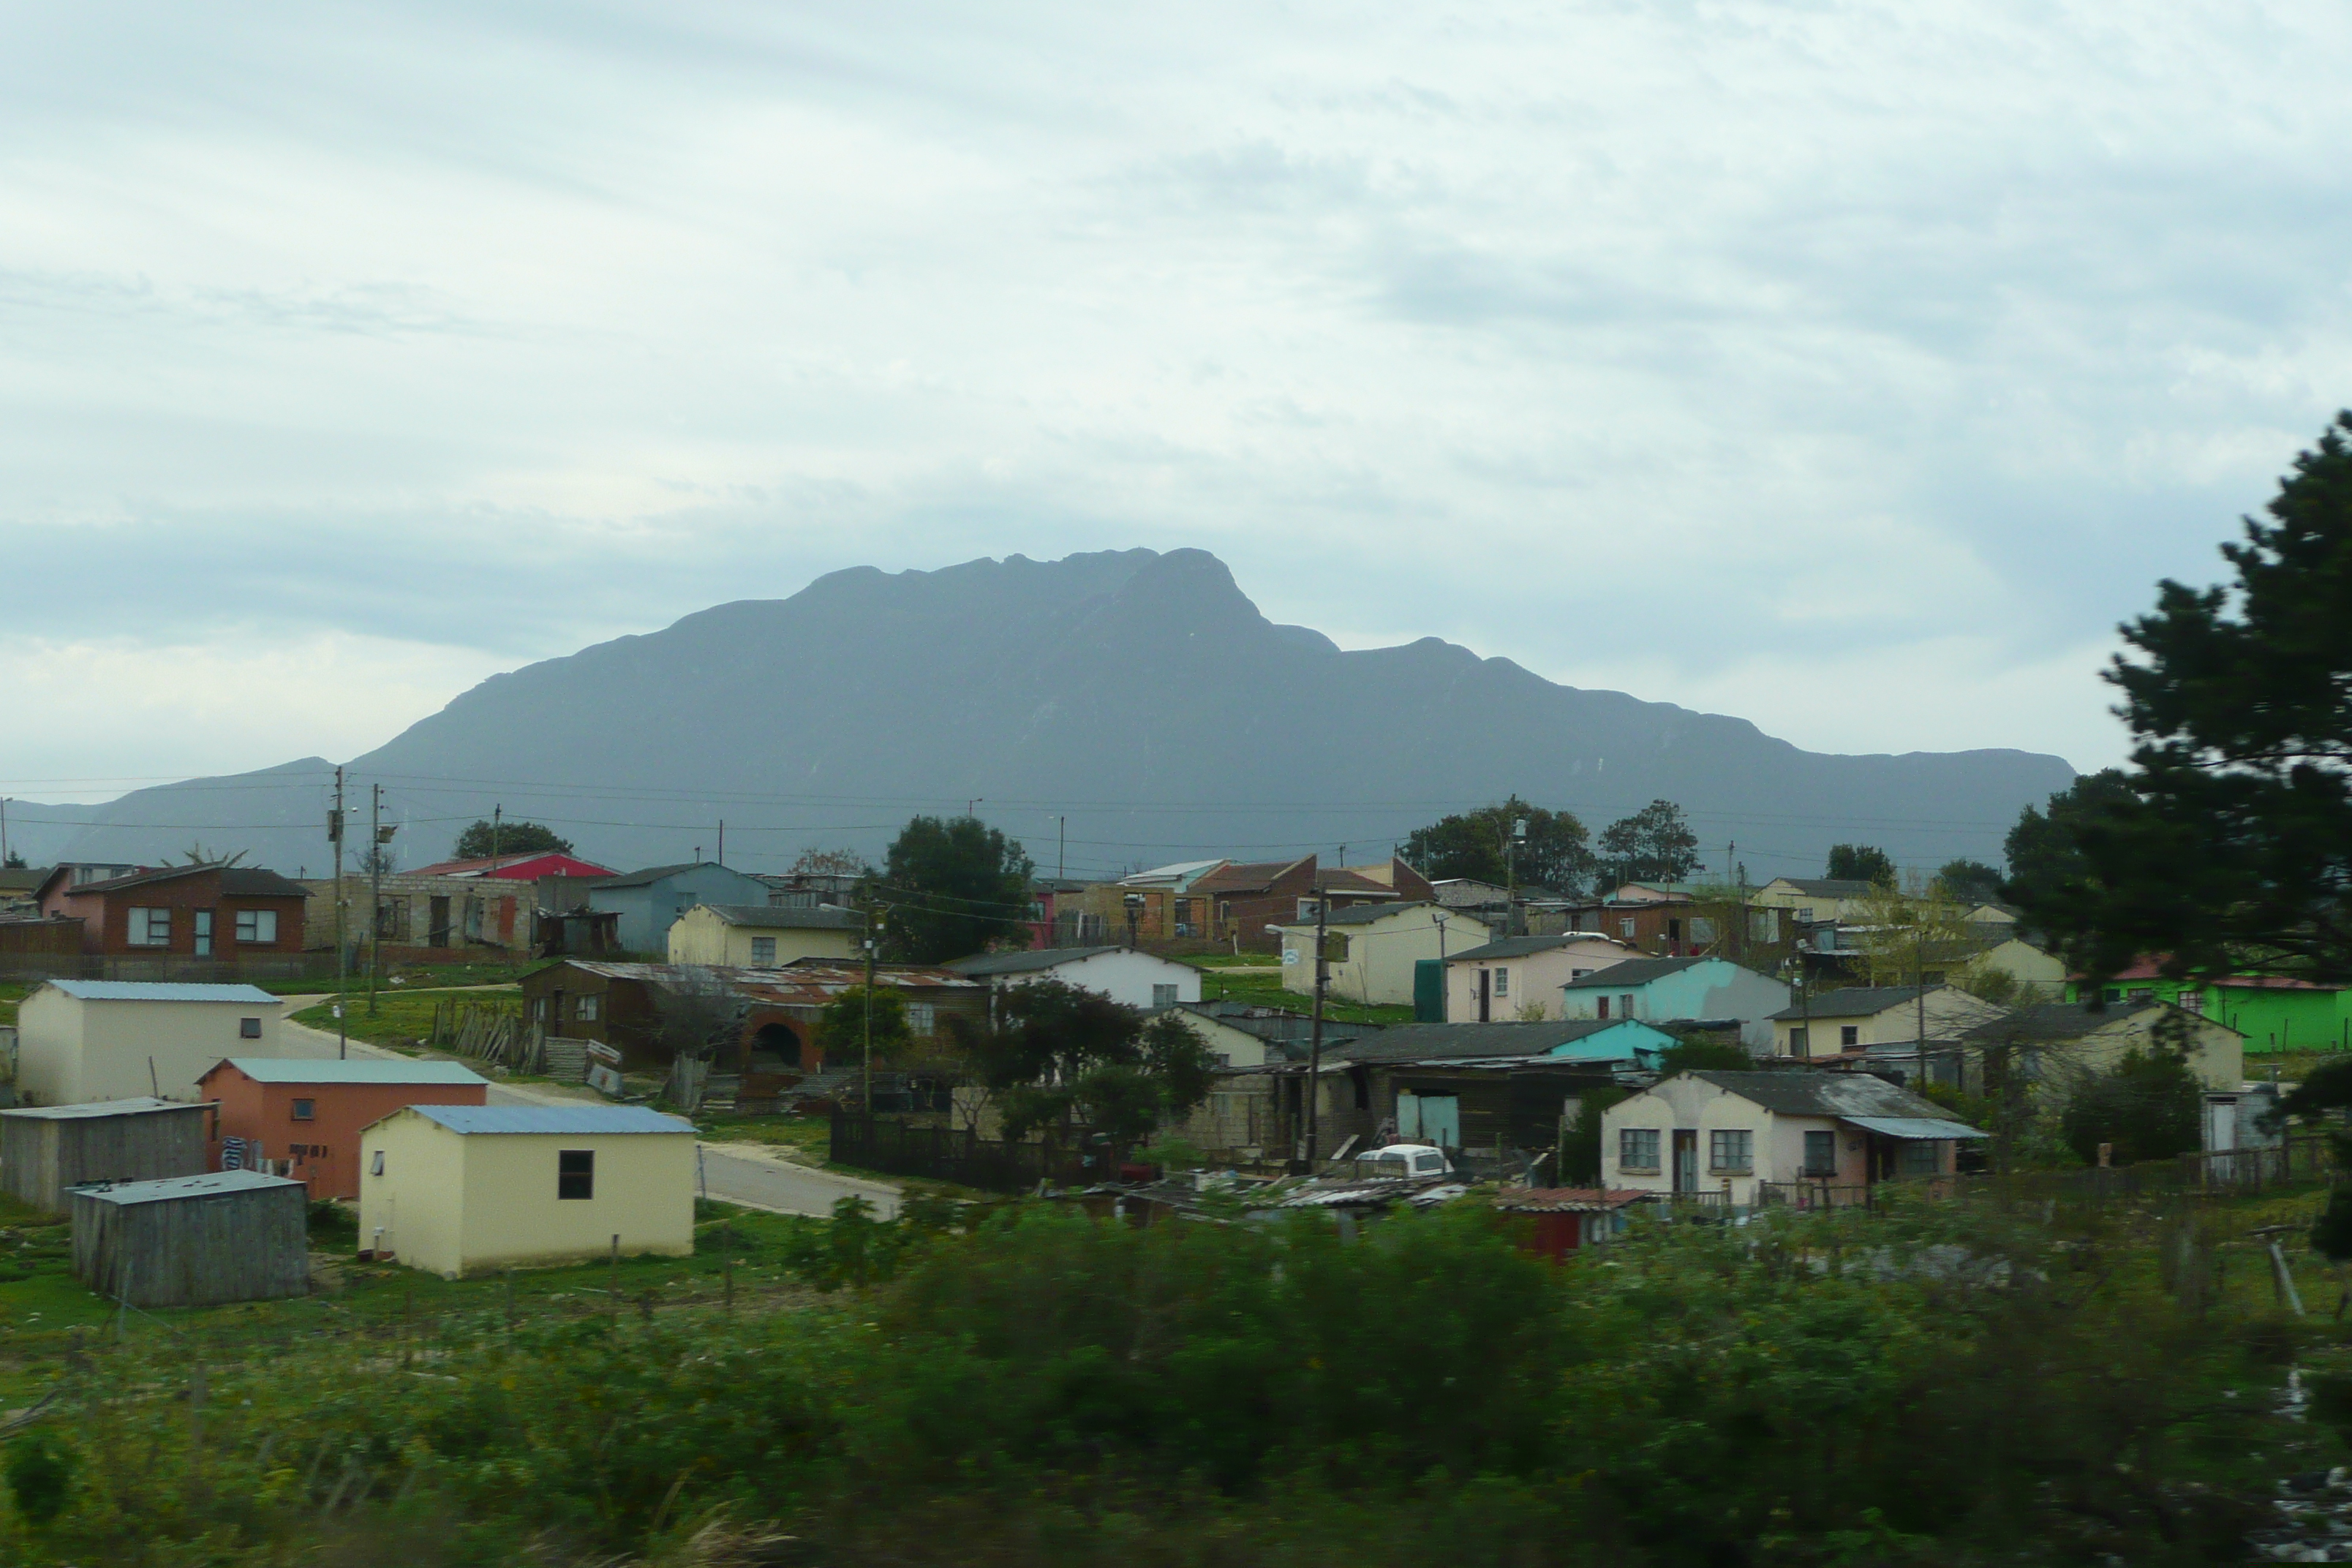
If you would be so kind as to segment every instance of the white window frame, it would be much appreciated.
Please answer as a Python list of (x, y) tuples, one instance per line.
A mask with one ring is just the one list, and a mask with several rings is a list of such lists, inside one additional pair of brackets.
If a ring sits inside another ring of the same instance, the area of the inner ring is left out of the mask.
[(936, 1008), (933, 1003), (908, 1003), (905, 1010), (909, 1034), (927, 1037), (934, 1034), (936, 1027)]
[(772, 936), (751, 938), (751, 962), (753, 966), (772, 966), (776, 961), (777, 939)]
[(278, 911), (273, 910), (241, 909), (235, 911), (235, 941), (239, 943), (275, 944), (278, 939)]
[(1740, 1174), (1753, 1173), (1753, 1130), (1740, 1129), (1716, 1129), (1709, 1131), (1709, 1171), (1719, 1173)]
[(578, 1021), (589, 1022), (597, 1021), (601, 1015), (601, 996), (591, 994), (583, 994), (574, 997), (574, 1018)]
[(1159, 1009), (1178, 1005), (1180, 986), (1174, 983), (1163, 984), (1154, 983), (1151, 987), (1152, 1006)]
[[(1618, 1166), (1621, 1172), (1655, 1173), (1660, 1170), (1662, 1134), (1657, 1129), (1621, 1128), (1619, 1136)], [(1647, 1157), (1645, 1163), (1642, 1156), (1645, 1151)]]
[(1508, 969), (1505, 966), (1496, 966), (1494, 971), (1494, 996), (1498, 999), (1506, 997), (1509, 994)]
[(125, 940), (127, 945), (137, 947), (169, 947), (171, 939), (172, 911), (168, 907), (132, 907), (128, 911)]

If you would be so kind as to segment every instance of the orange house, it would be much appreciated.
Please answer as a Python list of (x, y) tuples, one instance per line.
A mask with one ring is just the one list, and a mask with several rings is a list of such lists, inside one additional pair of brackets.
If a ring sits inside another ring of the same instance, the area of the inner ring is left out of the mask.
[(488, 1082), (457, 1061), (364, 1058), (308, 1060), (239, 1057), (222, 1060), (198, 1079), (201, 1097), (215, 1107), (207, 1159), (214, 1170), (255, 1169), (304, 1180), (313, 1199), (358, 1197), (360, 1187), (359, 1154), (361, 1129), (407, 1106), (422, 1104), (485, 1105)]

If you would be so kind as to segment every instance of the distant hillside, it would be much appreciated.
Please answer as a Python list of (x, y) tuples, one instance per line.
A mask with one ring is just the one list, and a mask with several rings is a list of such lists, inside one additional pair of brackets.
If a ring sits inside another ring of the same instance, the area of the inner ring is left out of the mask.
[[(1436, 814), (1510, 793), (1577, 812), (1594, 828), (1661, 795), (1690, 811), (1713, 866), (1734, 838), (1752, 877), (1816, 870), (1832, 841), (1873, 841), (1911, 864), (1996, 854), (2006, 824), (2074, 776), (2060, 758), (2012, 751), (1845, 756), (1806, 752), (1740, 720), (1551, 683), (1514, 664), (1434, 639), (1346, 653), (1317, 632), (1266, 621), (1212, 554), (1135, 550), (1041, 562), (982, 560), (932, 572), (838, 571), (782, 601), (740, 601), (488, 680), (351, 765), (354, 804), (382, 781), (405, 865), (445, 856), (458, 827), (492, 809), (555, 823), (586, 854), (625, 866), (715, 853), (722, 817), (730, 864), (780, 869), (805, 846), (878, 849), (910, 814), (978, 808), (1055, 868), (1056, 816), (1066, 816), (1072, 876), (1225, 853), (1255, 858), (1315, 848), (1375, 855)], [(324, 866), (324, 763), (308, 759), (261, 773), (149, 789), (99, 807), (12, 806), (11, 832), (35, 858), (155, 857), (198, 841), (289, 872)]]

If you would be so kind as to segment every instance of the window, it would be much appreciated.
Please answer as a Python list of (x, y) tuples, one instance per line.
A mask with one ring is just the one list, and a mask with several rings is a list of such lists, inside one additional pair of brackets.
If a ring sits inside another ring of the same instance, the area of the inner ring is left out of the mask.
[(1607, 995), (1601, 995), (1597, 999), (1596, 1018), (1605, 1020), (1612, 1017), (1612, 1001)]
[(1678, 942), (1682, 935), (1682, 921), (1676, 918), (1669, 918), (1666, 922), (1666, 936), (1669, 942)]
[(1655, 1172), (1659, 1167), (1660, 1132), (1654, 1129), (1622, 1129), (1620, 1134), (1619, 1163), (1621, 1170)]
[(170, 942), (171, 911), (167, 909), (132, 908), (128, 912), (126, 943), (131, 946), (168, 946)]
[(1842, 1047), (1851, 1047), (1859, 1044), (1859, 1026), (1840, 1026), (1840, 1042)]
[(1906, 1140), (1900, 1144), (1897, 1158), (1897, 1173), (1901, 1177), (1931, 1176), (1941, 1173), (1940, 1148), (1937, 1142), (1928, 1140)]
[(1594, 972), (1590, 969), (1578, 968), (1571, 971), (1571, 983), (1589, 977)]
[(239, 1037), (248, 1039), (258, 1039), (262, 1037), (262, 1019), (257, 1016), (240, 1017), (239, 1027)]
[(1433, 1152), (1420, 1152), (1413, 1157), (1413, 1168), (1417, 1173), (1442, 1173), (1444, 1168), (1444, 1161), (1443, 1155)]
[(1632, 1020), (1635, 1015), (1634, 997), (1632, 994), (1621, 994), (1618, 999), (1620, 1006), (1620, 1017)]
[(1154, 984), (1151, 988), (1153, 1008), (1162, 1008), (1175, 1005), (1179, 999), (1179, 986), (1174, 984)]
[(1318, 900), (1314, 899), (1299, 899), (1297, 903), (1297, 921), (1300, 923), (1311, 923), (1316, 920)]
[(1626, 917), (1620, 920), (1621, 933), (1623, 938), (1632, 939), (1635, 934), (1636, 921), (1631, 917)]
[(2200, 993), (2190, 991), (2184, 991), (2179, 996), (2178, 1005), (2184, 1010), (2193, 1015), (2201, 1015), (2203, 1008), (2203, 998)]
[(374, 1176), (383, 1176), (385, 1173), (385, 1152), (379, 1149), (373, 1153), (370, 1169), (370, 1173)]
[(1810, 1055), (1809, 1028), (1802, 1026), (1791, 1027), (1789, 1036), (1789, 1052), (1791, 1056), (1802, 1058)]
[(193, 951), (195, 956), (209, 956), (213, 952), (213, 944), (215, 915), (212, 910), (199, 910), (193, 912), (194, 941)]
[(777, 940), (772, 937), (753, 937), (751, 942), (751, 963), (756, 966), (769, 966), (774, 964), (776, 958)]
[(575, 998), (573, 1011), (575, 1020), (593, 1022), (600, 1018), (601, 1007), (601, 997), (593, 994), (583, 994)]
[(1713, 918), (1694, 916), (1690, 923), (1690, 938), (1693, 944), (1699, 946), (1712, 945), (1717, 940), (1716, 923)]
[(240, 942), (274, 943), (278, 940), (278, 918), (275, 910), (236, 910), (236, 940)]
[(1801, 1174), (1809, 1177), (1831, 1177), (1836, 1174), (1835, 1134), (1831, 1131), (1807, 1131), (1803, 1135), (1803, 1164)]
[(1719, 1130), (1709, 1132), (1710, 1171), (1722, 1173), (1743, 1173), (1752, 1170), (1753, 1132), (1747, 1130)]
[(1811, 924), (1815, 922), (1815, 910), (1811, 907), (1800, 907), (1796, 911), (1796, 920), (1801, 923)]
[(1509, 993), (1508, 972), (1507, 967), (1496, 967), (1494, 972), (1494, 996), (1500, 997), (1507, 996)]
[(594, 1152), (591, 1151), (559, 1151), (559, 1170), (558, 1200), (590, 1200), (593, 1194)]
[(310, 1121), (315, 1119), (315, 1100), (311, 1099), (298, 1099), (291, 1101), (291, 1118), (296, 1121)]
[(936, 1023), (935, 1005), (927, 1003), (909, 1003), (906, 1008), (907, 1024), (910, 1033), (920, 1036), (929, 1036), (934, 1033)]

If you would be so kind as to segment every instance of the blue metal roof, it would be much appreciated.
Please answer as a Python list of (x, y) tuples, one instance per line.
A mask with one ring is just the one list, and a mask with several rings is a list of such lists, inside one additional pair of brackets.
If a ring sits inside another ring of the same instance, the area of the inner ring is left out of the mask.
[(278, 1005), (282, 999), (250, 984), (60, 980), (51, 980), (47, 984), (65, 994), (81, 1000), (120, 1001), (253, 1003)]
[(636, 1106), (414, 1106), (407, 1109), (460, 1134), (505, 1133), (574, 1135), (639, 1133), (693, 1133), (691, 1121)]
[(219, 1065), (233, 1067), (257, 1082), (304, 1084), (417, 1084), (455, 1085), (486, 1084), (488, 1080), (456, 1061), (371, 1058), (312, 1059), (238, 1057), (226, 1058)]
[(72, 1188), (75, 1194), (119, 1205), (201, 1197), (271, 1188), (303, 1188), (303, 1182), (243, 1169), (183, 1177)]

